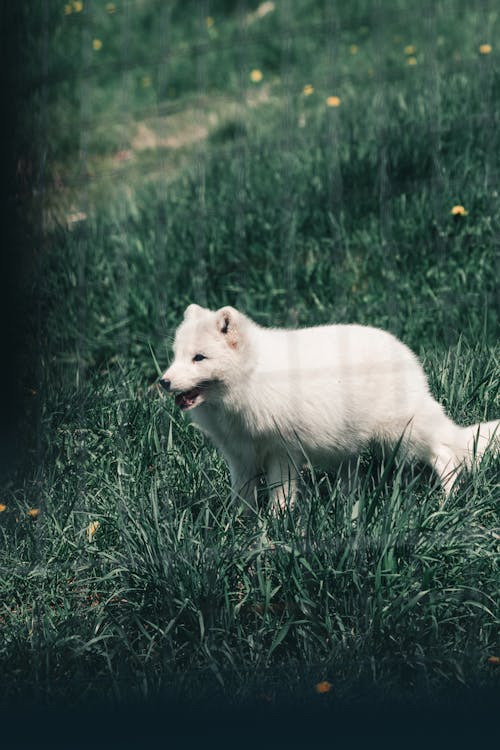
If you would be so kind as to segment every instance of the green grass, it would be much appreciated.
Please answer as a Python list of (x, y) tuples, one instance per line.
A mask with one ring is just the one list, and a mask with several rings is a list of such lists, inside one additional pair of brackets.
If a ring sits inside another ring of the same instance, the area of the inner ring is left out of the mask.
[[(499, 417), (498, 274), (500, 215), (497, 196), (500, 82), (497, 51), (480, 56), (478, 45), (498, 38), (499, 16), (479, 3), (446, 2), (423, 12), (400, 0), (375, 13), (372, 2), (340, 3), (335, 16), (325, 2), (286, 3), (251, 27), (241, 24), (235, 3), (209, 3), (214, 26), (176, 2), (161, 14), (159, 2), (118, 4), (114, 15), (95, 2), (93, 14), (63, 14), (62, 6), (49, 4), (50, 94), (41, 155), (47, 147), (46, 194), (38, 198), (33, 213), (45, 212), (45, 230), (36, 261), (39, 333), (32, 333), (38, 359), (36, 392), (27, 399), (26, 459), (4, 485), (0, 518), (0, 663), (2, 696), (71, 697), (223, 694), (235, 698), (314, 694), (314, 684), (328, 678), (341, 698), (368, 684), (382, 695), (436, 694), (456, 686), (497, 686), (499, 670), (487, 660), (499, 650), (499, 463), (490, 456), (446, 503), (431, 472), (389, 456), (382, 465), (367, 453), (360, 458), (361, 478), (348, 489), (333, 475), (309, 468), (298, 508), (275, 518), (263, 502), (258, 518), (241, 519), (230, 504), (227, 470), (220, 456), (152, 385), (170, 358), (170, 339), (187, 303), (236, 305), (263, 324), (367, 323), (390, 329), (421, 355), (434, 394), (459, 424)], [(130, 144), (137, 125), (156, 113), (165, 127), (177, 122), (176, 137), (187, 133), (195, 110), (206, 127), (206, 138), (143, 151)], [(160, 23), (168, 29), (169, 55), (160, 65)], [(102, 38), (99, 65), (84, 44)], [(67, 228), (68, 211), (81, 210), (87, 218)], [(120, 149), (134, 152), (130, 164), (112, 161)], [(33, 19), (31, 45), (40, 54), (37, 19)], [(407, 65), (407, 44), (416, 46), (417, 65)], [(83, 103), (94, 119), (87, 129), (81, 123)], [(249, 81), (252, 68), (264, 71), (261, 85)], [(328, 109), (325, 98), (339, 95), (341, 106)], [(467, 216), (449, 214), (455, 204), (465, 205)], [(85, 87), (68, 97), (71, 80)]]

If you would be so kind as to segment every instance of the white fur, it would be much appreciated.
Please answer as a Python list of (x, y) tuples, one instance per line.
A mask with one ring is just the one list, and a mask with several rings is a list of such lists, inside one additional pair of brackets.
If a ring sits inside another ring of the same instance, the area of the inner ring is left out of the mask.
[[(227, 307), (215, 312), (190, 304), (176, 333), (174, 345), (174, 362), (163, 375), (174, 392), (185, 392), (204, 384), (184, 406), (190, 408), (193, 421), (209, 435), (225, 456), (230, 470), (233, 496), (253, 505), (259, 473), (264, 473), (280, 505), (293, 498), (299, 470), (307, 458), (312, 464), (331, 465), (357, 454), (370, 443), (394, 446), (401, 438), (410, 455), (431, 465), (439, 476), (446, 492), (450, 492), (461, 465), (471, 465), (474, 456), (479, 458), (499, 427), (500, 420), (464, 428), (455, 424), (430, 394), (425, 374), (416, 356), (391, 334), (379, 329), (357, 325), (333, 325), (294, 330), (263, 328), (233, 308)], [(195, 354), (204, 354), (205, 360), (193, 361)]]

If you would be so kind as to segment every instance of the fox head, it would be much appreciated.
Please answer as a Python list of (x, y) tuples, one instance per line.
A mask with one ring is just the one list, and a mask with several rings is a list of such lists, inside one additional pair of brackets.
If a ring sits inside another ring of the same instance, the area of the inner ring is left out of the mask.
[(174, 360), (161, 377), (160, 384), (166, 390), (176, 393), (176, 403), (182, 410), (189, 410), (220, 395), (224, 387), (239, 381), (243, 375), (242, 363), (245, 346), (245, 335), (250, 321), (233, 307), (226, 306), (216, 311), (212, 311), (195, 304), (190, 304), (185, 311), (183, 320), (176, 332), (173, 348)]

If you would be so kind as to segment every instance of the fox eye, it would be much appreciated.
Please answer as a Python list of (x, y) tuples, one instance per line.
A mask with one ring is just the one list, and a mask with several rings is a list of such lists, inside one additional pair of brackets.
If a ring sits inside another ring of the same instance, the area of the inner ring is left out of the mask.
[(194, 362), (198, 362), (203, 360), (207, 358), (205, 355), (199, 353), (195, 355), (192, 360)]

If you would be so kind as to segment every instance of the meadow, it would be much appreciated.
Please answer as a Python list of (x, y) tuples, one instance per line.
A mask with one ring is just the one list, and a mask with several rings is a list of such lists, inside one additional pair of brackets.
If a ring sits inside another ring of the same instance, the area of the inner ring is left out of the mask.
[(275, 517), (263, 502), (257, 518), (241, 518), (230, 504), (227, 469), (219, 455), (155, 385), (171, 356), (171, 338), (187, 304), (236, 305), (264, 326), (356, 322), (388, 328), (420, 355), (434, 395), (461, 425), (500, 417), (499, 272), (500, 204), (498, 200), (500, 137), (499, 13), (495, 3), (452, 0), (436, 3), (299, 0), (260, 4), (253, 2), (51, 2), (26, 16), (25, 106), (32, 189), (26, 210), (35, 238), (26, 286), (34, 301), (29, 343), (37, 364), (26, 383), (24, 449), (2, 488), (0, 511), (0, 696), (6, 701), (28, 696), (39, 700), (219, 695), (236, 702), (249, 698), (271, 703), (286, 695), (329, 701), (370, 693), (404, 700), (420, 692), (433, 696), (459, 689), (499, 688), (499, 461), (490, 455), (446, 501), (433, 474), (421, 466), (407, 466), (396, 453), (380, 462), (368, 452), (359, 458), (360, 476), (348, 488), (334, 475), (308, 466), (298, 507)]

